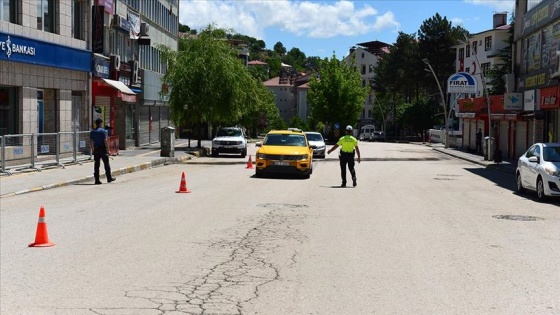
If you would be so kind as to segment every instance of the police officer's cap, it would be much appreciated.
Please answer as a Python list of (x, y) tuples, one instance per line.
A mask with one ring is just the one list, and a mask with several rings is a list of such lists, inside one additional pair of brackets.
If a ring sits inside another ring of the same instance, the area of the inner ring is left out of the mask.
[(352, 131), (353, 129), (351, 125), (348, 125), (346, 128), (347, 131)]

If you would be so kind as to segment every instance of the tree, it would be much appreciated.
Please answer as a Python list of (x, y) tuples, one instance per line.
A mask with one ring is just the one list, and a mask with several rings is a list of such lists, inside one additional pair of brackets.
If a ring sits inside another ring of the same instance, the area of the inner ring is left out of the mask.
[(249, 129), (251, 134), (256, 136), (260, 131), (267, 131), (271, 129), (285, 129), (285, 124), (274, 101), (274, 96), (259, 80), (255, 80), (252, 82), (255, 93), (252, 94), (253, 98), (250, 103), (255, 105), (254, 106), (250, 106), (247, 111), (240, 120), (241, 124), (245, 126)]
[[(167, 92), (162, 90), (162, 94), (168, 95), (172, 121), (179, 126), (200, 126), (207, 122), (217, 124), (235, 124), (246, 114), (259, 98), (259, 94), (256, 88), (256, 81), (250, 74), (237, 55), (237, 51), (229, 45), (225, 39), (226, 31), (209, 26), (195, 38), (180, 38), (179, 43), (179, 51), (172, 51), (169, 47), (159, 46), (167, 63), (167, 71), (162, 80), (165, 85), (169, 86)], [(198, 132), (198, 145), (200, 148), (200, 132)]]
[(299, 71), (305, 69), (306, 55), (297, 48), (292, 48), (286, 55), (283, 59), (286, 63), (290, 65), (295, 69)]
[(364, 100), (367, 94), (368, 89), (362, 86), (360, 73), (355, 69), (354, 64), (350, 65), (339, 61), (334, 54), (330, 60), (326, 58), (321, 62), (318, 71), (318, 76), (311, 78), (309, 82), (309, 89), (307, 99), (311, 109), (312, 121), (329, 123), (331, 125), (337, 122), (341, 126), (351, 125), (355, 126), (363, 107)]
[(273, 50), (274, 52), (281, 56), (285, 55), (287, 50), (281, 42), (278, 42), (274, 45)]
[(448, 114), (449, 110), (445, 98), (445, 89), (448, 77), (455, 72), (455, 62), (456, 52), (453, 46), (460, 41), (464, 40), (464, 36), (469, 33), (465, 29), (459, 26), (454, 28), (451, 22), (437, 14), (433, 17), (424, 21), (418, 32), (419, 42), (419, 48), (422, 60), (428, 68), (422, 81), (428, 95), (439, 96), (439, 103), (442, 104), (444, 125), (448, 127)]

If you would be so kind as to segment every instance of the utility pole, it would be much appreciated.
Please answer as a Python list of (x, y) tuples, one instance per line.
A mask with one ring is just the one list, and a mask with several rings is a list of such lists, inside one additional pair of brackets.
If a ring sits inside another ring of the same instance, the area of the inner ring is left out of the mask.
[(439, 81), (432, 67), (427, 58), (425, 58), (421, 60), (429, 67), (429, 71), (433, 74), (434, 78), (435, 79), (440, 93), (441, 101), (441, 107), (442, 105), (444, 111), (445, 135), (444, 142), (445, 148), (449, 148), (448, 142), (449, 134), (448, 127), (449, 129), (448, 123), (447, 110), (447, 106), (445, 103), (445, 98)]

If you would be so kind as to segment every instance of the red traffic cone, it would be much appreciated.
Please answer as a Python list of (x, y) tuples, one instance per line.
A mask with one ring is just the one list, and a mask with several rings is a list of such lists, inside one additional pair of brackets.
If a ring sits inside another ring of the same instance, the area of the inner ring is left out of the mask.
[(251, 156), (250, 154), (248, 159), (246, 168), (248, 169), (252, 169), (253, 167), (252, 158), (251, 160)]
[(180, 182), (180, 187), (178, 191), (175, 192), (178, 193), (190, 193), (192, 192), (188, 190), (187, 187), (186, 181), (185, 174), (186, 173), (182, 172), (181, 183)]
[(56, 244), (49, 242), (47, 229), (47, 225), (45, 221), (45, 211), (43, 206), (41, 206), (39, 215), (37, 228), (36, 233), (35, 242), (28, 245), (30, 247), (48, 247), (53, 246)]

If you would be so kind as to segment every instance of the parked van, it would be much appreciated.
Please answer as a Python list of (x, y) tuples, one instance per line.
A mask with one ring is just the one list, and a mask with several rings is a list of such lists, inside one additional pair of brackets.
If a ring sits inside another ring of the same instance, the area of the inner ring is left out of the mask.
[(377, 128), (373, 125), (366, 125), (360, 128), (359, 140), (364, 141), (380, 141), (384, 140), (384, 136), (383, 131), (375, 129)]

